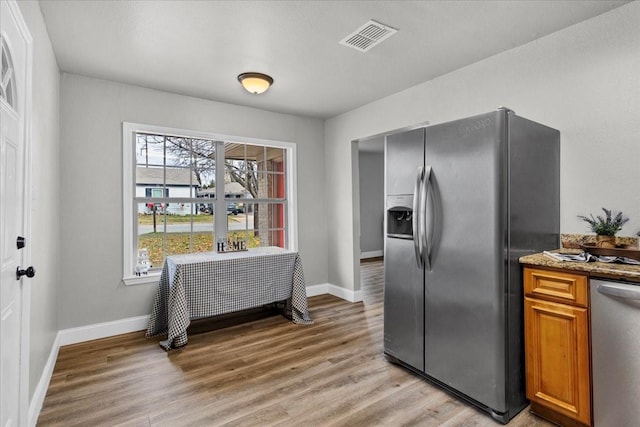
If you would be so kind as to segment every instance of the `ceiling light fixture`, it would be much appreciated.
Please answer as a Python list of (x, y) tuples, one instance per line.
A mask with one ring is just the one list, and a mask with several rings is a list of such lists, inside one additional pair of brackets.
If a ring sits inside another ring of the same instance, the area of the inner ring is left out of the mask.
[(274, 82), (273, 78), (265, 74), (254, 72), (241, 73), (243, 74), (238, 75), (238, 80), (247, 91), (253, 94), (260, 94), (265, 92)]

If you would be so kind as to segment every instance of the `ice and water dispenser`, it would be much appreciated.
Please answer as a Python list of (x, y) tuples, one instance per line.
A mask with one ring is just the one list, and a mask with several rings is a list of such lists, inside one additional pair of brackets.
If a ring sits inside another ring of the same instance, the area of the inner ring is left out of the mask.
[(413, 239), (413, 211), (412, 207), (413, 203), (413, 195), (394, 195), (387, 197), (386, 213), (387, 229), (387, 237), (407, 239)]

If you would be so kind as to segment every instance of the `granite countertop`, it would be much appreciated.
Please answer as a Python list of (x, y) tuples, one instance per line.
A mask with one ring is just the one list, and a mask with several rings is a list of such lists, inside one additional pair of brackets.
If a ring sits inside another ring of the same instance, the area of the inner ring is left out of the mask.
[[(604, 278), (640, 282), (640, 265), (634, 265), (614, 263), (594, 262), (579, 262), (557, 261), (541, 253), (524, 256), (519, 258), (520, 264), (575, 271), (586, 272), (592, 277)], [(570, 253), (580, 253), (580, 250), (568, 249), (559, 249), (555, 252)]]

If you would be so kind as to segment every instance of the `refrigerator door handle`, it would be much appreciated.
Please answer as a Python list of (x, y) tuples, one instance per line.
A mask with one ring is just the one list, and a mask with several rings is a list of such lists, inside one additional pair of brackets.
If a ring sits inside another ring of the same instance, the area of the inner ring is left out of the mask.
[(420, 205), (420, 196), (424, 173), (424, 168), (419, 166), (414, 189), (412, 223), (414, 247), (416, 257), (416, 261), (419, 268), (423, 268), (424, 265), (422, 253), (421, 228), (420, 220), (421, 216), (419, 213)]
[(431, 188), (431, 178), (432, 170), (431, 166), (426, 166), (424, 172), (424, 176), (422, 181), (420, 214), (421, 230), (422, 234), (421, 243), (423, 263), (427, 270), (431, 270), (430, 251), (430, 245), (428, 233), (427, 214), (427, 202), (429, 191)]

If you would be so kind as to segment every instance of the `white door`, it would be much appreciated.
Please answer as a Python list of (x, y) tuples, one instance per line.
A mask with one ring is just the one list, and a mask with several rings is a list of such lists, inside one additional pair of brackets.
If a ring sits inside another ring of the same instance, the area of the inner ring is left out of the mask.
[(21, 354), (23, 342), (22, 327), (22, 290), (25, 285), (22, 279), (18, 280), (17, 269), (25, 270), (24, 262), (29, 261), (24, 249), (18, 249), (17, 238), (24, 235), (28, 221), (25, 215), (25, 132), (27, 96), (27, 54), (30, 40), (16, 4), (0, 0), (0, 29), (1, 61), (0, 84), (0, 230), (0, 349), (1, 363), (0, 367), (1, 401), (0, 427), (27, 425), (25, 400), (27, 383), (24, 377), (27, 368), (21, 365)]

